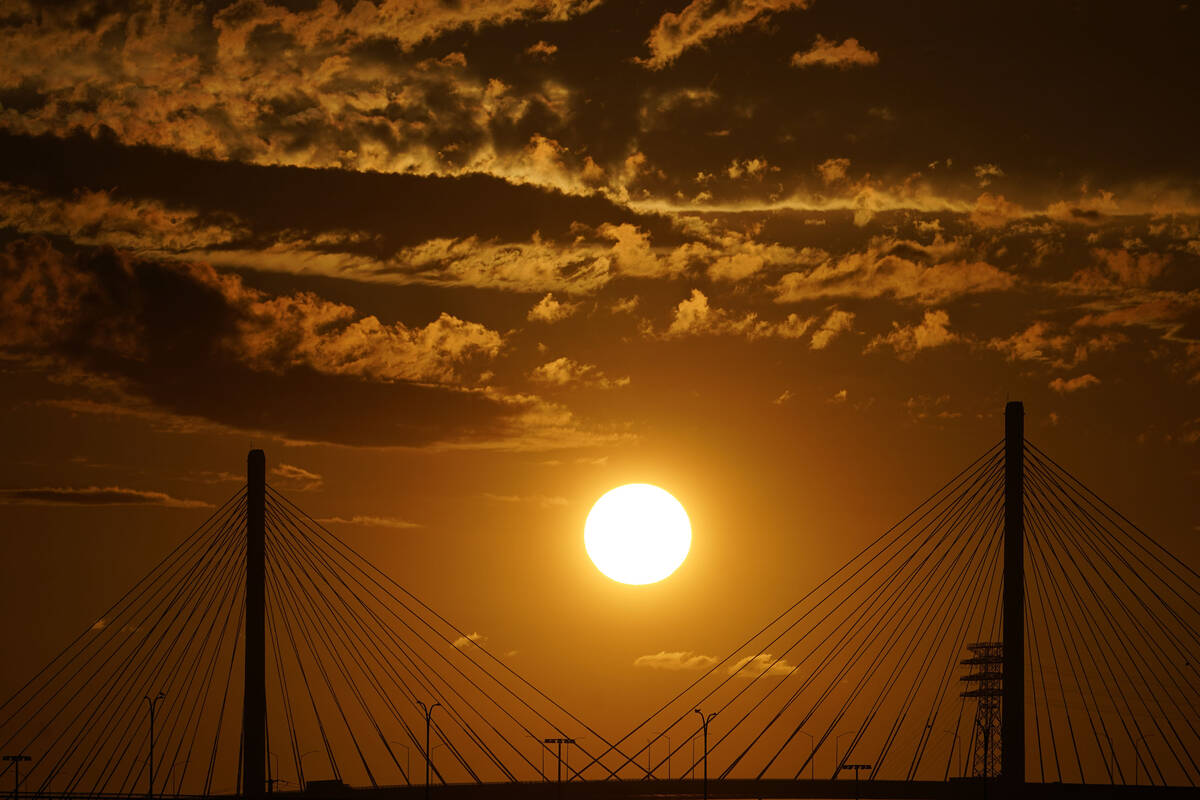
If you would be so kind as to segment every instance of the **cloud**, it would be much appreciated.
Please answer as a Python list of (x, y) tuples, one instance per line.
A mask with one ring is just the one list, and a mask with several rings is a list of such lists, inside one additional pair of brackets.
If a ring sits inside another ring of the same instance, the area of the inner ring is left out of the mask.
[(724, 310), (710, 306), (707, 296), (700, 289), (693, 289), (690, 296), (678, 304), (673, 312), (671, 322), (663, 335), (668, 338), (701, 335), (729, 335), (745, 337), (750, 340), (770, 338), (797, 339), (803, 337), (815, 322), (815, 318), (802, 319), (797, 314), (789, 314), (785, 320), (775, 323), (759, 319), (757, 314), (751, 311), (738, 318)]
[(959, 245), (938, 235), (931, 244), (881, 237), (873, 239), (865, 250), (849, 252), (836, 260), (831, 259), (808, 271), (796, 271), (785, 274), (773, 288), (776, 302), (787, 303), (831, 297), (874, 298), (889, 295), (901, 300), (912, 300), (928, 304), (941, 303), (958, 296), (1009, 289), (1017, 282), (1013, 275), (985, 262), (951, 258)]
[(669, 65), (685, 50), (701, 45), (712, 39), (732, 34), (753, 22), (787, 10), (808, 8), (808, 0), (742, 0), (732, 3), (719, 2), (715, 0), (692, 0), (680, 12), (667, 12), (659, 20), (647, 39), (651, 55), (645, 59), (638, 59), (639, 63), (651, 69), (661, 69)]
[(610, 309), (614, 314), (631, 313), (638, 307), (640, 300), (637, 294), (626, 298), (619, 298), (611, 304)]
[(811, 342), (812, 349), (824, 349), (839, 333), (851, 330), (855, 317), (854, 313), (835, 309), (817, 331), (813, 335)]
[(530, 374), (530, 378), (537, 382), (559, 387), (574, 386), (599, 389), (609, 389), (627, 386), (631, 382), (629, 377), (610, 379), (594, 365), (579, 363), (567, 357), (561, 357), (536, 367)]
[(794, 395), (790, 390), (786, 389), (771, 402), (777, 405), (781, 405), (793, 399)]
[(912, 421), (921, 422), (944, 421), (962, 418), (962, 413), (948, 408), (951, 399), (949, 394), (937, 396), (921, 394), (907, 399), (904, 405)]
[(826, 185), (830, 185), (845, 179), (851, 163), (850, 159), (846, 158), (829, 158), (819, 164), (817, 169), (822, 181)]
[(1099, 384), (1101, 380), (1089, 373), (1088, 373), (1069, 379), (1056, 378), (1049, 382), (1049, 388), (1059, 393), (1068, 393), (1073, 392)]
[(771, 677), (786, 677), (794, 668), (783, 659), (773, 660), (770, 654), (763, 653), (758, 655), (745, 657), (728, 667), (728, 674), (747, 678), (751, 678), (765, 674)]
[(1070, 349), (1073, 341), (1070, 336), (1060, 334), (1056, 335), (1050, 333), (1052, 326), (1045, 321), (1038, 321), (1033, 323), (1024, 330), (1005, 338), (992, 338), (987, 342), (987, 346), (1004, 354), (1008, 360), (1048, 360), (1053, 354), (1060, 354)]
[(540, 171), (537, 159), (497, 131), (554, 134), (569, 115), (568, 90), (549, 81), (520, 93), (496, 79), (472, 75), (461, 52), (423, 60), (412, 48), (453, 31), (524, 22), (561, 22), (589, 12), (599, 0), (485, 0), (459, 4), (401, 0), (345, 5), (327, 2), (293, 10), (262, 0), (246, 0), (215, 10), (186, 4), (86, 9), (86, 4), (60, 7), (54, 14), (17, 14), (24, 24), (6, 25), (0, 34), (6, 69), (0, 88), (36, 85), (37, 103), (5, 110), (6, 127), (14, 132), (66, 136), (74, 129), (102, 130), (126, 144), (177, 150), (204, 157), (278, 164), (437, 174), (489, 171), (516, 182), (548, 181), (582, 191), (587, 187), (566, 173)]
[(846, 402), (848, 398), (848, 391), (845, 389), (841, 389), (828, 398), (827, 402), (831, 404), (841, 404)]
[(974, 174), (978, 181), (980, 187), (985, 187), (989, 185), (994, 178), (1003, 177), (1005, 174), (1001, 168), (991, 163), (974, 166)]
[[(351, 306), (328, 301), (310, 293), (271, 295), (246, 287), (238, 276), (222, 274), (204, 264), (138, 260), (117, 251), (100, 249), (72, 263), (42, 240), (12, 243), (0, 257), (0, 297), (22, 310), (0, 321), (3, 340), (8, 346), (82, 350), (112, 358), (143, 359), (159, 353), (168, 360), (186, 355), (227, 359), (258, 371), (279, 373), (302, 366), (322, 374), (351, 376), (378, 381), (416, 381), (461, 382), (461, 367), (477, 357), (493, 358), (504, 343), (499, 333), (444, 313), (425, 327), (409, 327), (400, 322), (386, 325), (373, 316), (360, 317)], [(205, 326), (200, 330), (190, 330), (188, 323)]]
[(477, 632), (472, 633), (459, 637), (453, 642), (453, 646), (460, 649), (463, 649), (471, 645), (472, 643), (481, 644), (487, 641), (487, 637)]
[(525, 51), (526, 54), (541, 60), (549, 60), (557, 53), (558, 47), (543, 40), (539, 41), (528, 47)]
[(278, 435), (288, 440), (381, 445), (425, 445), (468, 437), (476, 441), (514, 435), (517, 421), (537, 411), (538, 398), (506, 396), (462, 387), (472, 372), (498, 352), (503, 340), (494, 330), (444, 314), (426, 326), (387, 324), (311, 294), (273, 295), (248, 287), (235, 275), (219, 273), (206, 265), (140, 259), (105, 248), (66, 257), (41, 239), (11, 242), (0, 255), (0, 297), (7, 312), (0, 319), (0, 340), (7, 355), (44, 364), (48, 358), (64, 381), (100, 397), (70, 398), (83, 412), (130, 415), (187, 430), (197, 419), (225, 429)]
[(21, 489), (0, 489), (0, 504), (12, 505), (65, 506), (155, 506), (184, 509), (211, 508), (212, 504), (202, 501), (176, 498), (162, 492), (139, 490), (115, 486), (102, 487), (89, 486), (80, 488), (48, 487)]
[(1170, 262), (1170, 255), (1152, 252), (1136, 254), (1125, 248), (1108, 249), (1099, 247), (1093, 253), (1110, 274), (1123, 286), (1146, 287), (1155, 279), (1159, 277)]
[(1078, 319), (1072, 324), (1075, 328), (1098, 327), (1102, 328), (1121, 327), (1144, 327), (1162, 331), (1165, 339), (1192, 343), (1200, 341), (1200, 289), (1186, 292), (1151, 292), (1122, 294), (1131, 298), (1132, 302), (1123, 303), (1119, 300), (1095, 304), (1101, 308)]
[(67, 237), (80, 244), (94, 245), (105, 244), (129, 250), (160, 252), (192, 250), (224, 245), (248, 234), (243, 224), (227, 215), (204, 215), (194, 210), (169, 207), (161, 201), (150, 199), (115, 199), (111, 191), (78, 190), (71, 198), (57, 197), (5, 182), (0, 182), (0, 227), (8, 227), (24, 234), (40, 234)]
[(682, 671), (705, 670), (711, 668), (717, 663), (717, 659), (711, 656), (695, 653), (691, 651), (661, 651), (655, 654), (638, 656), (633, 663), (634, 667), (674, 671)]
[(546, 509), (567, 506), (568, 502), (566, 498), (558, 496), (548, 496), (537, 494), (531, 496), (511, 495), (503, 495), (491, 493), (483, 493), (481, 496), (490, 501), (508, 504), (522, 504), (527, 503), (536, 504), (539, 508)]
[(929, 310), (924, 312), (923, 320), (918, 324), (906, 326), (896, 322), (892, 323), (893, 330), (888, 334), (875, 337), (866, 347), (867, 352), (886, 347), (892, 348), (902, 359), (910, 359), (919, 351), (939, 347), (959, 340), (961, 337), (949, 330), (949, 314), (943, 310)]
[(395, 517), (363, 515), (354, 515), (350, 517), (331, 516), (317, 519), (316, 521), (323, 524), (332, 524), (395, 529), (406, 529), (423, 527), (421, 524)]
[(552, 293), (548, 293), (531, 308), (527, 315), (527, 320), (551, 323), (556, 322), (571, 316), (579, 309), (579, 303), (561, 302), (555, 299)]
[(278, 479), (276, 485), (282, 489), (301, 492), (319, 490), (323, 485), (323, 479), (321, 475), (297, 466), (282, 463), (271, 469), (271, 475)]
[(817, 66), (843, 69), (878, 65), (879, 55), (861, 46), (856, 38), (848, 38), (839, 44), (818, 35), (812, 47), (807, 51), (794, 53), (791, 59), (791, 66), (800, 68)]

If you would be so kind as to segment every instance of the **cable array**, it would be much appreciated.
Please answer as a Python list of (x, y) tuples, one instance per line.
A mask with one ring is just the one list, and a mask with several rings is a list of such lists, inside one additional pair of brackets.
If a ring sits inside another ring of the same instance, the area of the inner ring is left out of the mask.
[(543, 741), (549, 737), (576, 740), (564, 757), (592, 763), (584, 777), (606, 778), (615, 774), (598, 755), (610, 746), (603, 736), (521, 677), (501, 658), (440, 615), (277, 492), (267, 488), (268, 651), (275, 654), (275, 684), (268, 683), (269, 734), (272, 749), (281, 754), (275, 776), (300, 785), (313, 777), (339, 780), (352, 785), (410, 785), (423, 783), (426, 764), (426, 710), (438, 703), (429, 720), (429, 768), (432, 784), (507, 781), (541, 781), (554, 774), (558, 748)]
[(1200, 774), (1200, 699), (1196, 692), (1200, 654), (1200, 576), (1100, 498), (1033, 443), (1026, 442), (1026, 559), (1027, 725), (1034, 735), (1027, 748), (1029, 780), (1118, 784), (1195, 785)]
[(872, 764), (872, 775), (906, 778), (938, 779), (959, 774), (962, 748), (952, 745), (965, 734), (961, 722), (966, 716), (957, 666), (969, 643), (998, 637), (1003, 499), (1003, 445), (999, 442), (829, 577), (728, 654), (616, 744), (620, 745), (650, 734), (650, 741), (632, 756), (655, 777), (665, 777), (669, 758), (672, 777), (699, 777), (704, 767), (697, 710), (717, 715), (709, 726), (708, 771), (711, 778), (835, 778), (845, 762)]
[[(558, 749), (543, 739), (573, 738), (576, 759), (594, 760), (590, 776), (612, 776), (591, 751), (610, 746), (603, 737), (516, 673), (505, 663), (268, 486), (265, 504), (268, 780), (275, 791), (299, 790), (315, 780), (358, 786), (416, 785), (434, 783), (541, 781), (554, 772)], [(179, 797), (238, 793), (241, 787), (247, 504), (244, 487), (0, 708), (0, 751), (29, 753), (34, 760), (20, 770), (20, 792), (33, 795), (126, 795), (145, 792)], [(151, 741), (151, 709), (156, 713)]]
[[(709, 726), (708, 773), (718, 778), (837, 778), (846, 763), (870, 764), (870, 779), (935, 780), (998, 775), (999, 719), (978, 711), (980, 683), (964, 683), (967, 673), (1002, 684), (997, 653), (1002, 652), (1004, 448), (995, 446), (809, 593), (750, 637), (618, 742), (647, 741), (633, 756), (648, 777), (696, 777), (703, 768), (698, 710), (717, 714)], [(1025, 442), (1025, 542), (1026, 780), (1048, 783), (1195, 785), (1200, 772), (1200, 700), (1194, 691), (1200, 665), (1200, 576), (1083, 485), (1035, 445)]]
[[(19, 771), (22, 794), (125, 794), (150, 791), (150, 708), (155, 707), (154, 756), (155, 794), (176, 793), (185, 785), (193, 794), (230, 793), (236, 789), (236, 766), (240, 741), (240, 691), (234, 669), (244, 616), (245, 494), (240, 491), (227, 501), (0, 707), (0, 752), (25, 752), (32, 760)], [(4, 763), (4, 780), (13, 764)]]
[[(1005, 446), (1001, 441), (613, 744), (269, 486), (265, 500), (268, 782), (277, 790), (301, 789), (317, 780), (371, 786), (546, 781), (565, 739), (567, 780), (649, 779), (667, 777), (839, 778), (849, 764), (870, 765), (866, 779), (949, 780), (994, 769), (997, 728), (994, 705), (984, 714), (979, 681), (996, 683), (1002, 621)], [(1200, 774), (1200, 576), (1095, 494), (1033, 443), (1024, 443), (1026, 779), (1044, 783), (1192, 785)], [(247, 495), (244, 486), (0, 707), (0, 752), (24, 752), (34, 759), (19, 772), (22, 795), (208, 796), (241, 790), (241, 718), (245, 607)], [(709, 719), (707, 753), (701, 746), (697, 709)], [(646, 741), (635, 753), (621, 747)]]

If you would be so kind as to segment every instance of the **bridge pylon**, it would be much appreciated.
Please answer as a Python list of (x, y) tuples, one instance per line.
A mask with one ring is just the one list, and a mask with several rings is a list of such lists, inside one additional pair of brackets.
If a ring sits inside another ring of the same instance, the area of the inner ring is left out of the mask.
[(1022, 402), (1008, 402), (1005, 411), (1005, 450), (1003, 592), (1003, 685), (1001, 731), (1001, 759), (1000, 778), (1008, 797), (1021, 797), (1025, 779), (1024, 645), (1024, 533), (1024, 480), (1025, 470), (1024, 411)]
[(244, 747), (242, 777), (243, 794), (249, 800), (259, 800), (265, 795), (266, 779), (266, 669), (265, 646), (265, 535), (266, 470), (264, 451), (256, 449), (249, 452), (247, 462), (245, 650), (243, 724)]

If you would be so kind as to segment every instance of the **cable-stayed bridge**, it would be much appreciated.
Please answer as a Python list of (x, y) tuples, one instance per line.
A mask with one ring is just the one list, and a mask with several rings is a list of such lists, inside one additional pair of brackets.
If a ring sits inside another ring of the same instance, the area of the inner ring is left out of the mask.
[(851, 559), (617, 740), (607, 740), (265, 483), (265, 455), (251, 451), (247, 484), (0, 707), (0, 788), (21, 797), (200, 797), (303, 792), (308, 797), (438, 798), (829, 797), (1200, 797), (1200, 577), (1024, 437), (1022, 406), (1010, 403), (1004, 438)]

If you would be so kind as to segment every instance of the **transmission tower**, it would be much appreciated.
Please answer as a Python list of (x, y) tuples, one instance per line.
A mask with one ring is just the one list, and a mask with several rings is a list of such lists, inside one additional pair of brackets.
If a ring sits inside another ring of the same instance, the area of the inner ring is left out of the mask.
[(1002, 715), (1004, 650), (1002, 642), (983, 642), (969, 645), (968, 650), (973, 654), (959, 663), (973, 668), (971, 672), (961, 678), (969, 687), (961, 696), (976, 699), (976, 712), (971, 734), (972, 776), (983, 778), (995, 778), (1001, 774), (1002, 756), (1001, 738)]

